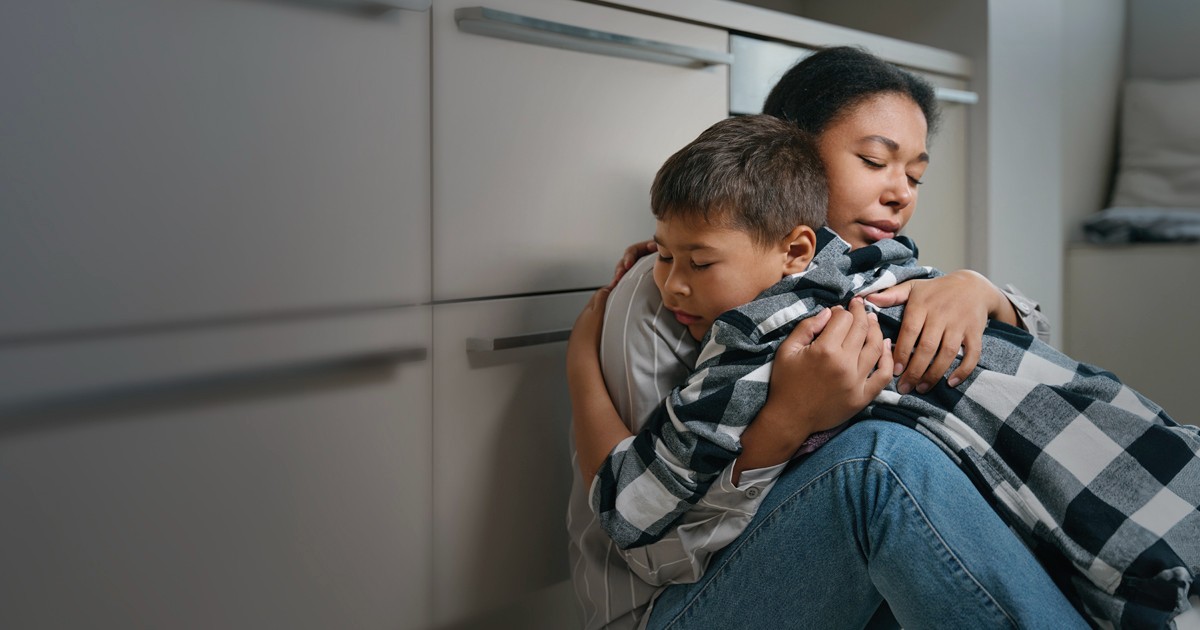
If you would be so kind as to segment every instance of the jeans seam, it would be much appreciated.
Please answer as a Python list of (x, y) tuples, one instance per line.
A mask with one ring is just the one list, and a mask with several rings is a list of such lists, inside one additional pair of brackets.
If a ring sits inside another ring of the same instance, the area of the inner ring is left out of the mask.
[(667, 629), (674, 627), (705, 594), (709, 587), (727, 565), (739, 555), (743, 547), (752, 539), (757, 536), (762, 527), (775, 518), (777, 513), (799, 495), (807, 491), (812, 485), (828, 476), (836, 470), (850, 464), (874, 461), (882, 465), (888, 473), (897, 483), (916, 510), (929, 531), (933, 533), (941, 546), (998, 611), (1005, 617), (1014, 628), (1019, 627), (1012, 616), (996, 599), (965, 565), (934, 526), (919, 503), (890, 464), (874, 455), (836, 462), (793, 491), (776, 506), (750, 531), (746, 535), (736, 547), (732, 548), (704, 585), (690, 599), (663, 627)]
[(942, 548), (948, 553), (955, 563), (986, 597), (991, 604), (1006, 618), (1013, 628), (1019, 627), (1012, 615), (1005, 608), (970, 570), (954, 551), (931, 521), (915, 497), (901, 478), (887, 462), (875, 456), (869, 458), (878, 462), (885, 468), (902, 490), (926, 525), (927, 530), (933, 534)]

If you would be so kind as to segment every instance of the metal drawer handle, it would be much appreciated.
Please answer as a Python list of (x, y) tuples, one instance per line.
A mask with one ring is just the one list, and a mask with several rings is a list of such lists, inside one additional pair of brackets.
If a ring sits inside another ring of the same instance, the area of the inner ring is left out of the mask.
[(167, 397), (199, 392), (209, 392), (228, 387), (270, 382), (297, 376), (335, 370), (390, 367), (402, 364), (422, 362), (428, 359), (429, 351), (425, 346), (373, 349), (339, 355), (316, 357), (247, 368), (197, 374), (78, 390), (62, 391), (30, 397), (0, 397), (0, 418), (11, 415), (49, 411), (65, 408), (93, 408), (100, 405), (144, 397)]
[(405, 10), (417, 12), (423, 12), (429, 10), (433, 0), (333, 0), (339, 4), (349, 4), (361, 6), (369, 9), (376, 8), (386, 11), (391, 10)]
[(734, 56), (728, 53), (662, 42), (589, 29), (481, 7), (455, 9), (455, 20), (460, 30), (476, 34), (584, 52), (623, 57), (672, 65), (696, 68), (731, 64)]
[(371, 3), (398, 10), (405, 10), (417, 12), (423, 12), (429, 10), (432, 4), (432, 0), (367, 0)]
[(557, 330), (505, 337), (487, 338), (468, 338), (466, 342), (467, 350), (473, 352), (485, 352), (505, 350), (554, 343), (568, 340), (571, 330), (569, 329)]
[(935, 90), (935, 97), (939, 100), (950, 102), (969, 104), (976, 104), (980, 101), (977, 92), (938, 87)]

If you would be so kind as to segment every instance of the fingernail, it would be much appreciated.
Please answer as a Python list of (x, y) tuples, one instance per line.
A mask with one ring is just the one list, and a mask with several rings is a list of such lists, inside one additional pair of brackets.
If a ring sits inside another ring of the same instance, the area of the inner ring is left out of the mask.
[(930, 386), (926, 383), (921, 383), (916, 388), (917, 392), (922, 394), (926, 393), (930, 390)]
[(899, 376), (904, 370), (904, 365), (898, 361), (894, 366), (893, 371), (893, 376)]
[(872, 311), (868, 313), (868, 318), (872, 320), (873, 321), (878, 321), (878, 317), (876, 313)]
[(949, 387), (955, 387), (963, 381), (957, 377), (952, 377), (948, 379), (947, 383)]
[(907, 394), (912, 391), (912, 386), (905, 382), (903, 382), (898, 385), (897, 389), (898, 389), (899, 393), (903, 394)]

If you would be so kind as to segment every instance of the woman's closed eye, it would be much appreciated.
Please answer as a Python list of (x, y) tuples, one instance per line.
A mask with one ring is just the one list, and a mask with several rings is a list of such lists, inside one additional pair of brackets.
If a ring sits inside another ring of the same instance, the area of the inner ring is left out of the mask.
[(709, 268), (714, 263), (699, 263), (695, 261), (691, 261), (691, 267), (696, 270), (703, 270)]
[(860, 159), (868, 166), (875, 169), (880, 169), (885, 167), (885, 163), (880, 162), (868, 157), (859, 155)]

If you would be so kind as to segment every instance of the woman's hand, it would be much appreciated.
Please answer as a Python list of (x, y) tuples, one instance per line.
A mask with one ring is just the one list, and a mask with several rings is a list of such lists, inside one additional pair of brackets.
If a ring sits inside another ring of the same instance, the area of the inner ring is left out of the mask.
[(989, 317), (1015, 324), (1015, 314), (1006, 297), (984, 276), (969, 270), (960, 270), (939, 278), (908, 281), (867, 297), (874, 304), (883, 307), (906, 304), (899, 335), (895, 345), (895, 363), (893, 374), (900, 377), (897, 387), (901, 393), (908, 393), (914, 389), (921, 393), (929, 391), (946, 373), (961, 348), (963, 353), (960, 364), (947, 378), (947, 384), (953, 388), (968, 377), (979, 361), (983, 333)]
[(623, 254), (622, 258), (617, 263), (612, 281), (607, 286), (608, 289), (614, 287), (623, 275), (641, 258), (657, 251), (657, 243), (653, 240), (649, 240), (642, 242), (636, 243), (628, 247)]
[(861, 299), (853, 299), (848, 310), (840, 307), (825, 310), (801, 322), (780, 345), (774, 360), (766, 404), (741, 437), (743, 451), (734, 465), (735, 483), (742, 470), (762, 468), (787, 461), (811, 434), (838, 426), (870, 403), (892, 379), (890, 343), (885, 341), (874, 314), (868, 314)]

